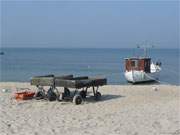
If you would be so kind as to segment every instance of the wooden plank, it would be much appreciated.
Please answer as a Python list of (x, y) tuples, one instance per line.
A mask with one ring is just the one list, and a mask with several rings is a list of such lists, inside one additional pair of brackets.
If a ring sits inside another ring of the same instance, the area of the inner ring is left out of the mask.
[(73, 75), (68, 75), (58, 76), (50, 75), (46, 75), (44, 76), (36, 76), (31, 79), (31, 85), (34, 85), (39, 86), (37, 85), (42, 86), (54, 86), (55, 82), (55, 79), (69, 79), (73, 78)]
[(31, 85), (42, 86), (53, 86), (54, 84), (54, 78), (52, 77), (33, 77), (31, 80)]

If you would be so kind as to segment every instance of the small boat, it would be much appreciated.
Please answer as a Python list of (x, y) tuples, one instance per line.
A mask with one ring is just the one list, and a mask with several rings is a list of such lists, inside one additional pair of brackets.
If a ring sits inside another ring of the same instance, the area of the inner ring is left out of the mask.
[(15, 95), (15, 99), (18, 100), (23, 100), (32, 99), (34, 97), (35, 93), (36, 92), (27, 91), (23, 91), (25, 92), (16, 92)]
[(0, 55), (4, 55), (4, 52), (0, 52)]
[(147, 57), (146, 50), (145, 48), (145, 56), (143, 57), (135, 57), (125, 58), (125, 72), (124, 74), (127, 81), (133, 83), (139, 83), (151, 81), (157, 81), (159, 79), (159, 75), (161, 70), (161, 62), (156, 62), (155, 64), (152, 62), (150, 57)]

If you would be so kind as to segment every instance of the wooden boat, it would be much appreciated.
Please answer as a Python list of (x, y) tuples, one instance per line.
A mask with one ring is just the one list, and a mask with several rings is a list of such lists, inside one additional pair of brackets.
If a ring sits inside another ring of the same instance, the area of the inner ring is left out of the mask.
[(35, 92), (27, 91), (23, 91), (25, 92), (16, 92), (15, 95), (15, 99), (19, 100), (23, 100), (32, 99), (35, 94)]
[(144, 52), (145, 50), (145, 56), (143, 57), (135, 57), (125, 58), (125, 72), (124, 74), (127, 81), (133, 83), (138, 83), (150, 81), (157, 81), (159, 79), (159, 75), (161, 70), (161, 62), (156, 62), (156, 64), (155, 64), (152, 62), (150, 57), (147, 57), (147, 51), (145, 47)]

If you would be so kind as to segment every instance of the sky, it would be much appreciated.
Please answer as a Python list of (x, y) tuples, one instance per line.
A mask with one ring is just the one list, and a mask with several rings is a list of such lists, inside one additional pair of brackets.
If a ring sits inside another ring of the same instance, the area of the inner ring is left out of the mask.
[(131, 48), (145, 41), (156, 46), (159, 48), (179, 48), (179, 38), (180, 24), (179, 5), (179, 1), (127, 1), (87, 1), (54, 1), (13, 1), (5, 0), (1, 2), (1, 14), (0, 18), (1, 32), (1, 41), (0, 43), (1, 47), (41, 47), (76, 48)]

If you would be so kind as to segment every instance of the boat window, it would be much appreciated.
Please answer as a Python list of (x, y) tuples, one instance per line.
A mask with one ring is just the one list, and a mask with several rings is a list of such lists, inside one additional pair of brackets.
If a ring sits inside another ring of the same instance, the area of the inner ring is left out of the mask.
[(136, 60), (132, 60), (131, 63), (131, 67), (137, 67), (138, 65), (138, 61)]

